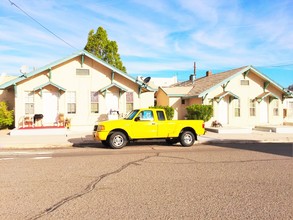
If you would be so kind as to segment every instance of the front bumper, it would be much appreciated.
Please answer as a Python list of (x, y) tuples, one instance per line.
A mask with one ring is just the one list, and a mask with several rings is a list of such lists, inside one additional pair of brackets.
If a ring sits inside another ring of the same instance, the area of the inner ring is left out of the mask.
[(93, 134), (94, 139), (99, 140), (97, 141), (102, 141), (107, 140), (108, 134), (108, 132), (98, 131), (94, 131)]

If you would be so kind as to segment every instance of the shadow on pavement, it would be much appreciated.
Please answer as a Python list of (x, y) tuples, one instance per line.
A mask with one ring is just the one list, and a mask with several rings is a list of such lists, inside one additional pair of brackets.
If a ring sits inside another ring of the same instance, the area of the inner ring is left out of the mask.
[(293, 143), (264, 143), (256, 142), (254, 143), (208, 143), (205, 145), (210, 145), (220, 147), (230, 148), (237, 149), (253, 151), (278, 155), (284, 156), (293, 157)]
[[(81, 148), (87, 148), (85, 147), (94, 148), (105, 148), (112, 149), (111, 147), (105, 146), (99, 141), (94, 141), (91, 135), (87, 135), (83, 138), (71, 138), (67, 140), (71, 143), (72, 143), (72, 147)], [(180, 144), (172, 145), (167, 145), (166, 141), (164, 140), (137, 140), (135, 141), (131, 141), (126, 145), (129, 147), (141, 146), (152, 145), (157, 146), (176, 147), (181, 147), (181, 145)]]

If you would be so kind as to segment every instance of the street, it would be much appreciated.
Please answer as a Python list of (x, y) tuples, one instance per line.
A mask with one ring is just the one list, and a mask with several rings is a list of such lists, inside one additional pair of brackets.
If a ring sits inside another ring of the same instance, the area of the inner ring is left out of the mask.
[(120, 150), (114, 150), (98, 146), (82, 146), (66, 149), (52, 149), (10, 150), (0, 151), (1, 186), (0, 219), (293, 219), (292, 202), (293, 202), (292, 143), (227, 144), (209, 145), (195, 145), (188, 148), (143, 142), (133, 143)]

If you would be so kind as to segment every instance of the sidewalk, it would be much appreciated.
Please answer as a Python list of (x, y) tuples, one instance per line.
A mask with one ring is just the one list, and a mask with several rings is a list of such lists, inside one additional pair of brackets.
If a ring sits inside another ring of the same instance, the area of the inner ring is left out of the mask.
[(293, 133), (279, 133), (263, 131), (252, 130), (252, 132), (250, 133), (218, 133), (207, 131), (205, 135), (201, 136), (198, 138), (200, 143), (292, 143), (293, 145)]
[[(17, 136), (9, 136), (9, 130), (0, 130), (0, 149), (17, 149), (40, 148), (69, 148), (73, 146), (86, 146), (87, 144), (92, 146), (98, 143), (97, 141), (93, 140), (91, 131), (69, 131), (64, 135), (53, 135)], [(252, 133), (242, 134), (244, 133), (234, 134), (216, 133), (207, 131), (205, 135), (198, 137), (198, 144), (229, 143), (267, 143), (271, 142), (276, 143), (292, 143), (293, 147), (293, 134), (286, 134), (270, 132), (262, 131), (252, 131)]]

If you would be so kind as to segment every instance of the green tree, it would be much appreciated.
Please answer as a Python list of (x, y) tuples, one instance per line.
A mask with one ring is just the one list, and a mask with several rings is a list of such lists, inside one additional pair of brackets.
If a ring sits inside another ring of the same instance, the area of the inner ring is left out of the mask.
[(89, 32), (88, 36), (88, 40), (86, 45), (84, 49), (89, 52), (113, 66), (122, 71), (126, 73), (126, 69), (121, 60), (120, 56), (118, 52), (118, 46), (116, 42), (117, 41), (112, 41), (108, 39), (108, 36), (106, 30), (101, 27), (99, 27), (95, 33), (93, 29)]
[(8, 111), (6, 102), (2, 102), (4, 101), (0, 102), (0, 129), (7, 128), (13, 124), (14, 119), (13, 110), (9, 110)]
[(212, 118), (213, 113), (213, 109), (212, 105), (198, 105), (196, 104), (186, 107), (187, 113), (186, 118), (187, 116), (187, 119), (204, 120), (205, 122), (209, 120), (210, 120), (211, 116)]

